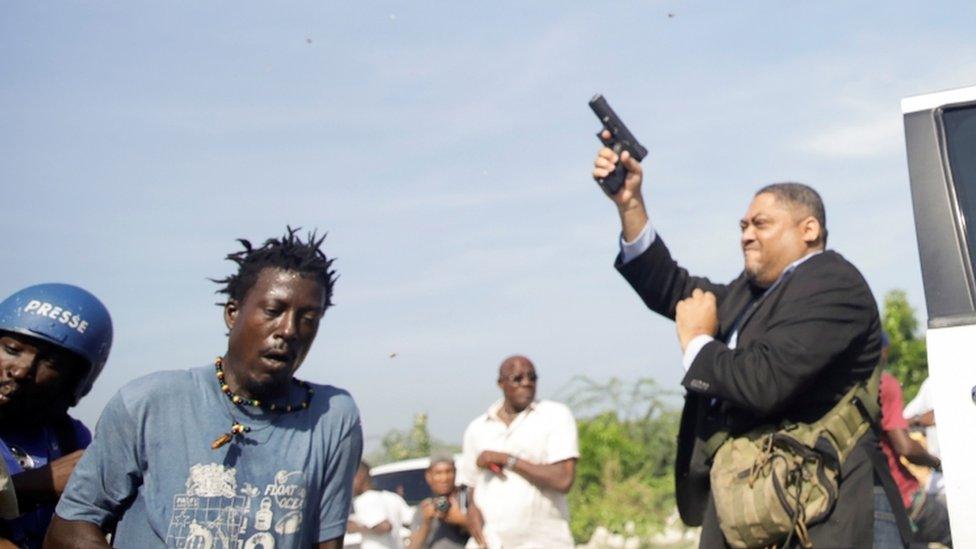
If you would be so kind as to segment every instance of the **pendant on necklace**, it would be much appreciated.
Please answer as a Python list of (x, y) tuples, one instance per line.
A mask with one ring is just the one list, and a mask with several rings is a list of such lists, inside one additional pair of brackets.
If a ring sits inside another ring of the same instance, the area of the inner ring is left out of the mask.
[(230, 431), (221, 435), (216, 439), (215, 439), (211, 445), (213, 450), (217, 450), (231, 441), (235, 435), (240, 435), (250, 431), (250, 428), (236, 421), (231, 427)]

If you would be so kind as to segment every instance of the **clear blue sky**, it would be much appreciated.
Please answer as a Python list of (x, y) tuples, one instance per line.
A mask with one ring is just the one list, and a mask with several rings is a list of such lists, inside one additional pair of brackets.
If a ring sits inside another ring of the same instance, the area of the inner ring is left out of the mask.
[(925, 318), (909, 195), (899, 101), (904, 96), (973, 84), (976, 73), (972, 2), (777, 2), (288, 2), (5, 2), (0, 9), (0, 177), (4, 198), (1, 294), (44, 280), (80, 284), (103, 298), (115, 318), (116, 340), (107, 369), (76, 414), (93, 424), (106, 400), (125, 382), (152, 371), (203, 365), (225, 349), (224, 329), (210, 277), (225, 276), (233, 266), (222, 259), (240, 236), (260, 241), (292, 225), (329, 231), (326, 247), (341, 274), (334, 301), (299, 377), (349, 388), (359, 402), (370, 441), (392, 428), (407, 428), (414, 412), (427, 411), (434, 436), (457, 443), (465, 424), (496, 398), (495, 368), (506, 355), (524, 352), (537, 363), (541, 396), (550, 396), (576, 374), (598, 379), (651, 377), (677, 390), (681, 362), (672, 324), (648, 313), (612, 268), (618, 225), (614, 210), (588, 177), (598, 124), (585, 104), (594, 92), (603, 92), (649, 150), (647, 192), (653, 222), (678, 259), (697, 273), (730, 280), (742, 267), (736, 225), (758, 185), (791, 178), (819, 188), (827, 204), (830, 244), (861, 268), (879, 299), (890, 289), (903, 288)]

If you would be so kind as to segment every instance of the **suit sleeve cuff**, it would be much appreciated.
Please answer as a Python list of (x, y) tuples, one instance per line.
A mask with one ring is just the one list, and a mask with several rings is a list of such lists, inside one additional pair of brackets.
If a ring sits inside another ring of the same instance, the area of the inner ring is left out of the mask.
[(629, 242), (625, 241), (621, 235), (620, 240), (621, 256), (622, 264), (625, 264), (644, 253), (656, 239), (656, 232), (649, 220), (642, 230), (634, 240)]
[(689, 343), (684, 353), (682, 362), (685, 372), (689, 370), (695, 359), (703, 347), (715, 339), (711, 336), (705, 335), (699, 335), (692, 339)]

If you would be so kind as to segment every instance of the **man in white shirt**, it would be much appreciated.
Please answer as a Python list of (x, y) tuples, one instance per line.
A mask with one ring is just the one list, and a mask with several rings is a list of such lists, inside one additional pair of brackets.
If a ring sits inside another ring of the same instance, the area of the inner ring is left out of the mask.
[(355, 497), (353, 501), (353, 512), (348, 521), (348, 532), (358, 532), (362, 535), (361, 549), (403, 549), (404, 545), (400, 532), (403, 525), (409, 525), (412, 520), (413, 511), (400, 495), (387, 491), (373, 490), (371, 478), (369, 474), (369, 464), (362, 462), (357, 472), (353, 486)]
[(566, 495), (574, 482), (576, 461), (579, 457), (577, 427), (571, 412), (564, 404), (535, 400), (537, 377), (533, 363), (525, 356), (512, 356), (503, 361), (499, 370), (498, 385), (504, 396), (469, 425), (464, 434), (460, 479), (472, 491), (469, 518), (472, 536), (483, 546), (490, 548), (540, 548), (573, 547), (573, 541), (568, 522), (569, 516)]
[[(908, 422), (910, 427), (925, 427), (926, 447), (928, 453), (941, 458), (936, 427), (934, 417), (934, 404), (930, 378), (926, 378), (922, 383), (916, 396), (904, 407), (903, 416)], [(934, 469), (927, 483), (926, 491), (931, 494), (938, 494), (944, 498), (944, 479), (941, 471)]]

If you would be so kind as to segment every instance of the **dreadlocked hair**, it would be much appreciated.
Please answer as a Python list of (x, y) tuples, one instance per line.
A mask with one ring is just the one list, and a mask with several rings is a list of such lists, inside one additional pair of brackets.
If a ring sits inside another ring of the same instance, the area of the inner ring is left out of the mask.
[[(307, 278), (315, 279), (325, 291), (325, 308), (331, 307), (334, 284), (337, 278), (335, 271), (331, 269), (334, 258), (328, 258), (322, 250), (321, 245), (326, 235), (318, 237), (315, 231), (308, 232), (304, 241), (297, 234), (301, 228), (286, 227), (286, 234), (279, 238), (267, 239), (262, 246), (255, 248), (247, 239), (237, 239), (244, 249), (227, 255), (226, 259), (238, 264), (238, 272), (221, 279), (209, 279), (224, 286), (215, 292), (225, 294), (231, 300), (241, 302), (256, 282), (262, 270), (269, 268), (293, 272)], [(227, 303), (217, 303), (222, 306)]]

